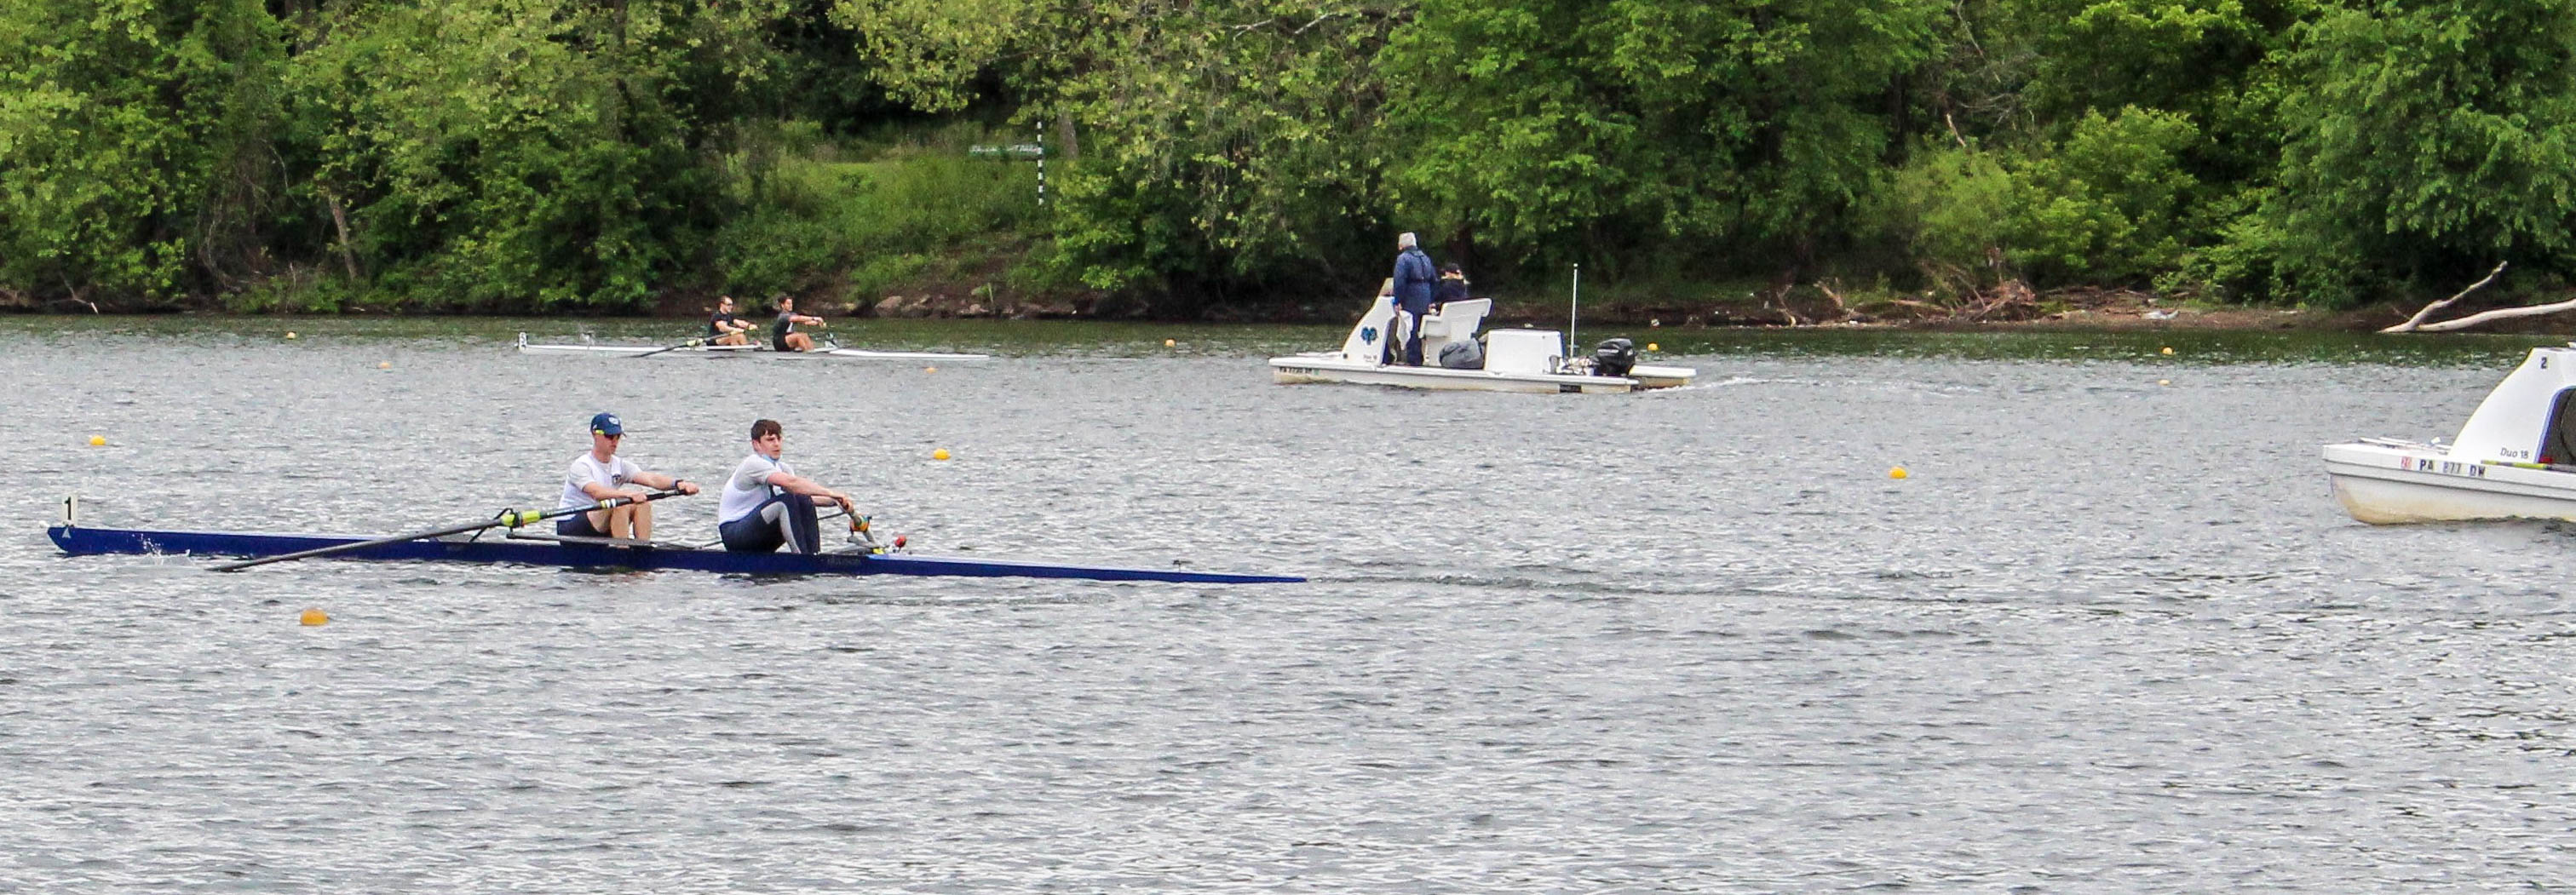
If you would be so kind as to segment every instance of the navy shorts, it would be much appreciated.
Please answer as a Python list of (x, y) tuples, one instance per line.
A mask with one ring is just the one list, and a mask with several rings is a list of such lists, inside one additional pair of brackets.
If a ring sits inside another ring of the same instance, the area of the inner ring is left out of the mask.
[(608, 534), (592, 526), (589, 520), (589, 510), (559, 518), (557, 524), (557, 535), (569, 537), (607, 537)]

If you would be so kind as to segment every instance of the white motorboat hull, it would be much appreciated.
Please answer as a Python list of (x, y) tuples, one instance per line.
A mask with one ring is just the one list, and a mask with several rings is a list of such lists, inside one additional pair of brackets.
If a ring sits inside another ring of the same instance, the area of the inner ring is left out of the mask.
[(989, 359), (987, 355), (935, 352), (874, 351), (838, 347), (806, 352), (778, 352), (761, 345), (735, 346), (708, 345), (673, 348), (666, 346), (545, 344), (527, 343), (524, 339), (515, 346), (522, 355), (588, 356), (593, 357), (718, 357), (751, 356), (775, 358), (910, 361), (973, 361)]
[(1623, 393), (1688, 385), (1697, 375), (1693, 368), (1634, 364), (1624, 376), (1591, 375), (1593, 360), (1566, 361), (1561, 333), (1546, 330), (1497, 329), (1479, 342), (1476, 331), (1492, 304), (1487, 298), (1453, 301), (1432, 310), (1421, 322), (1424, 359), (1441, 357), (1444, 348), (1461, 342), (1477, 348), (1483, 365), (1478, 369), (1379, 364), (1390, 343), (1400, 341), (1398, 316), (1381, 291), (1355, 323), (1340, 350), (1299, 354), (1269, 360), (1276, 384), (1343, 383), (1428, 389), (1540, 393)]
[(2360, 442), (2324, 446), (2323, 454), (2335, 499), (2356, 520), (2372, 524), (2513, 519), (2550, 519), (2576, 521), (2576, 472), (2524, 463), (2454, 460), (2446, 448), (2430, 445)]
[(1277, 384), (1342, 383), (1431, 389), (1533, 393), (1623, 393), (1638, 390), (1638, 381), (1624, 378), (1500, 372), (1370, 364), (1348, 360), (1337, 354), (1273, 358), (1269, 361)]

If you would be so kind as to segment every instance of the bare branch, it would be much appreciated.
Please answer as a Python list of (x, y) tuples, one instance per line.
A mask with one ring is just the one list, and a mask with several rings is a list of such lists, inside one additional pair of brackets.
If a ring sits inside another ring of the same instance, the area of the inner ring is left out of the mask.
[[(1223, 29), (1240, 34), (1281, 24), (1280, 20), (1275, 17), (1247, 24), (1219, 26)], [(1290, 36), (1302, 36), (1305, 32), (1326, 21), (1348, 15), (1347, 13), (1325, 12), (1303, 25), (1286, 32)]]
[(2509, 261), (2500, 261), (2489, 274), (2450, 297), (2427, 305), (2405, 322), (2380, 330), (2381, 333), (2397, 333), (2421, 331), (2444, 331), (2461, 328), (2484, 320), (2552, 313), (2549, 306), (2492, 311), (2440, 324), (2424, 325), (2423, 321), (2436, 312), (2451, 305), (2463, 297), (2495, 280), (2508, 267)]
[(2422, 332), (2439, 332), (2457, 330), (2494, 320), (2553, 314), (2576, 309), (2576, 298), (2551, 304), (2491, 310), (2459, 319), (2424, 325), (2415, 330)]

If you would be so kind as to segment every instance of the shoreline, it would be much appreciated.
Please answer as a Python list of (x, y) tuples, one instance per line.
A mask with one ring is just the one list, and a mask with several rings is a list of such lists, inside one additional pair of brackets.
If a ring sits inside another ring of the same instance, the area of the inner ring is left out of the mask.
[[(2130, 293), (2119, 299), (2087, 301), (2084, 306), (2006, 318), (1934, 313), (1881, 316), (1831, 306), (1786, 308), (1769, 303), (1695, 306), (1606, 302), (1581, 309), (1584, 324), (1712, 331), (1759, 331), (1870, 330), (1900, 332), (1992, 332), (2275, 331), (2364, 334), (2404, 321), (2413, 311), (2391, 303), (2341, 311), (2283, 308), (2167, 305)], [(1195, 316), (1157, 316), (1136, 305), (1085, 302), (979, 303), (931, 296), (909, 299), (896, 295), (873, 305), (849, 303), (814, 308), (828, 319), (881, 320), (1033, 320), (1138, 324), (1346, 326), (1356, 316), (1316, 304), (1247, 306), (1215, 309)], [(667, 302), (647, 313), (614, 315), (526, 315), (426, 312), (345, 311), (336, 313), (278, 315), (197, 310), (59, 310), (10, 309), (0, 317), (184, 318), (200, 316), (293, 319), (426, 319), (487, 316), (532, 320), (575, 319), (696, 320), (706, 313)], [(1499, 298), (1484, 327), (1562, 328), (1567, 322), (1563, 305)], [(2576, 331), (2576, 316), (2543, 315), (2505, 320), (2457, 334), (2530, 335)], [(2446, 320), (2477, 312), (2465, 308), (2443, 316)]]

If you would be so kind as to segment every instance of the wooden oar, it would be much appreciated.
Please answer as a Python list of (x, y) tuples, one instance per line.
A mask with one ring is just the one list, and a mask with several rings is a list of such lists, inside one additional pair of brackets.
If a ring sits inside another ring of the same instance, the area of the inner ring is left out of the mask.
[(705, 344), (705, 338), (698, 338), (674, 345), (660, 348), (630, 356), (636, 358), (648, 357), (671, 351), (699, 346)]
[(610, 498), (594, 506), (564, 507), (543, 511), (505, 510), (494, 518), (418, 532), (347, 544), (337, 545), (211, 566), (212, 571), (230, 572), (267, 564), (325, 556), (392, 544), (503, 527), (516, 528), (546, 519), (633, 503), (647, 502), (681, 494), (676, 489), (652, 492), (641, 498)]

